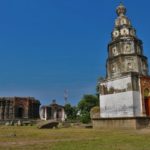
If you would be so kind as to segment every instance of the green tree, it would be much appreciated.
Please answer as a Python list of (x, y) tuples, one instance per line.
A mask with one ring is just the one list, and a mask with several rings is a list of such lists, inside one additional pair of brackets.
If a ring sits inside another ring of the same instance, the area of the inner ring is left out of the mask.
[(72, 104), (66, 104), (64, 107), (66, 115), (67, 115), (67, 120), (76, 120), (77, 118), (77, 110), (78, 112), (77, 107), (73, 106), (70, 105)]
[(80, 113), (80, 118), (81, 122), (86, 123), (90, 122), (90, 112), (91, 108), (95, 106), (99, 106), (99, 100), (97, 96), (93, 95), (84, 95), (83, 97), (78, 104), (78, 108)]

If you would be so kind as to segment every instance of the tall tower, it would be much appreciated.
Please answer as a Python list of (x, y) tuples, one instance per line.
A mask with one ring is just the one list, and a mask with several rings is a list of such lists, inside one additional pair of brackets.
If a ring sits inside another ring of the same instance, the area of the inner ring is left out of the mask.
[(64, 96), (65, 106), (68, 102), (68, 90), (66, 88), (64, 91)]
[[(116, 12), (118, 17), (115, 21), (115, 25), (111, 35), (112, 38), (110, 43), (108, 45), (108, 57), (106, 63), (106, 76), (105, 80), (100, 83), (100, 116), (105, 118), (114, 117), (129, 117), (144, 116), (147, 114), (146, 112), (145, 99), (148, 98), (144, 96), (144, 92), (145, 88), (143, 88), (143, 83), (145, 79), (149, 84), (150, 82), (150, 77), (149, 79), (148, 72), (148, 62), (147, 57), (143, 55), (143, 50), (142, 41), (137, 37), (135, 28), (132, 26), (130, 21), (126, 15), (126, 10), (125, 5), (121, 4), (117, 7)], [(150, 89), (150, 84), (146, 88), (150, 91)], [(149, 113), (150, 111), (150, 105), (149, 107)], [(149, 97), (150, 93), (149, 91)]]

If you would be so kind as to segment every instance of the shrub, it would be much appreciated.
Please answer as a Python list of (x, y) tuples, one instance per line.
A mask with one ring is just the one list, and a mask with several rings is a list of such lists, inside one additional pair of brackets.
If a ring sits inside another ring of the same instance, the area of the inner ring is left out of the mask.
[(90, 113), (87, 112), (83, 113), (80, 117), (80, 121), (83, 123), (89, 123), (91, 121), (90, 117)]
[(100, 107), (96, 106), (92, 108), (90, 112), (90, 117), (93, 118), (100, 118)]

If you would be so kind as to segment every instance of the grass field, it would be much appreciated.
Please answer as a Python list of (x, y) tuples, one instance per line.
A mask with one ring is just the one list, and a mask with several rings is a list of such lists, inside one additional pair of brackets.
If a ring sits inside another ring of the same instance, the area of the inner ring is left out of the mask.
[(101, 130), (89, 129), (75, 128), (53, 129), (38, 129), (34, 126), (15, 127), (0, 126), (0, 150), (20, 150), (18, 149), (25, 150), (150, 150), (150, 130), (147, 129), (143, 130)]

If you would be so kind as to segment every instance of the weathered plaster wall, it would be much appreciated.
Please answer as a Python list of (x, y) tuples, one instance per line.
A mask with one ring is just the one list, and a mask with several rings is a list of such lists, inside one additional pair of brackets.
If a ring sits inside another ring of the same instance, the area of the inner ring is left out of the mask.
[(141, 93), (136, 91), (133, 91), (133, 101), (134, 111), (133, 109), (134, 113), (134, 116), (143, 116), (142, 109), (142, 107), (140, 106), (142, 106)]
[(105, 91), (100, 95), (100, 116), (104, 118), (117, 117), (127, 117), (142, 116), (141, 103), (141, 96), (140, 91), (133, 91), (132, 82), (132, 78), (131, 76), (127, 76), (125, 77), (120, 79), (112, 80), (106, 82), (101, 84), (101, 85), (105, 87)]
[(125, 116), (124, 117), (128, 116), (129, 117), (134, 116), (133, 107), (133, 92), (131, 91), (127, 92), (113, 94), (105, 95), (100, 96), (100, 108), (101, 112), (100, 116), (103, 117), (121, 117)]
[(127, 77), (125, 78), (121, 79), (123, 78), (115, 80), (113, 81), (114, 80), (104, 83), (108, 88), (109, 88), (113, 87), (117, 89), (126, 89), (127, 88), (127, 84), (130, 83), (131, 83), (131, 77)]
[(132, 91), (132, 87), (131, 76), (128, 76), (123, 78), (112, 80), (110, 80), (106, 82), (101, 83), (100, 86), (100, 91), (101, 95), (105, 95), (110, 94), (119, 93), (128, 91)]

